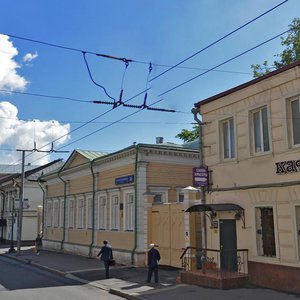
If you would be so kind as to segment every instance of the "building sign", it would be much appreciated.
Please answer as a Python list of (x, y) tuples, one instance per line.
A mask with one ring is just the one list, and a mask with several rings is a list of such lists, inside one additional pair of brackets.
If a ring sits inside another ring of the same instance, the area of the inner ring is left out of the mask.
[(199, 167), (193, 168), (193, 178), (194, 186), (197, 187), (201, 187), (208, 186), (209, 184), (209, 179), (208, 168), (205, 166), (201, 166)]
[(285, 174), (289, 173), (300, 172), (300, 158), (299, 160), (295, 160), (285, 161), (275, 163), (276, 167), (276, 174)]
[(118, 177), (120, 178), (115, 178), (115, 184), (117, 185), (126, 184), (133, 183), (134, 181), (134, 175), (127, 175), (129, 176)]

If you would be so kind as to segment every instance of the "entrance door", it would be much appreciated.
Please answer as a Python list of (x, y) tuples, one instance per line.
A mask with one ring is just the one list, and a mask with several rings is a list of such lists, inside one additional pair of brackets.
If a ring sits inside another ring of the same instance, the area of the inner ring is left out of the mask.
[(236, 220), (228, 219), (223, 219), (221, 220), (220, 221), (220, 238), (221, 258), (220, 256), (221, 262), (221, 270), (228, 271), (237, 271), (237, 249), (236, 226)]

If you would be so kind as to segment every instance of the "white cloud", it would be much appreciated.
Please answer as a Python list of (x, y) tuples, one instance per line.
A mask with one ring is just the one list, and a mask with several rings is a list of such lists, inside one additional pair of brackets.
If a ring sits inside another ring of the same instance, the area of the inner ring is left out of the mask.
[(20, 91), (24, 90), (28, 82), (26, 79), (17, 73), (17, 69), (20, 67), (14, 59), (13, 59), (18, 53), (17, 49), (13, 45), (8, 36), (0, 34), (0, 59), (1, 63), (0, 68), (0, 88), (9, 90), (13, 91), (14, 90), (20, 90)]
[(23, 60), (25, 62), (29, 62), (38, 57), (38, 53), (36, 52), (34, 53), (26, 53), (28, 54), (24, 55)]
[[(51, 142), (63, 136), (65, 136), (54, 143), (54, 148), (58, 148), (62, 144), (66, 143), (71, 137), (67, 134), (70, 130), (70, 125), (68, 124), (63, 125), (56, 121), (41, 121), (37, 120), (33, 121), (18, 120), (18, 108), (11, 103), (4, 101), (0, 103), (0, 148), (25, 149), (33, 149), (35, 141), (38, 149), (42, 148), (41, 150), (51, 150)], [(0, 151), (0, 164), (8, 164), (17, 162), (20, 158), (20, 152), (14, 151), (8, 152)], [(40, 165), (50, 162), (50, 154), (34, 152), (30, 157), (30, 161), (39, 160), (33, 163)], [(47, 145), (46, 147), (42, 146)]]

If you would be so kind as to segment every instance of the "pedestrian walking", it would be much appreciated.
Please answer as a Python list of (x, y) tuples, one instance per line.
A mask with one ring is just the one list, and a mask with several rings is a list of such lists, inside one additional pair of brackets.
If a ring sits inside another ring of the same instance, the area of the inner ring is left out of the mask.
[(39, 255), (42, 248), (42, 239), (39, 233), (37, 237), (35, 240), (35, 245), (36, 255)]
[(147, 282), (150, 283), (151, 281), (152, 273), (154, 273), (154, 277), (155, 283), (158, 283), (158, 263), (161, 257), (159, 251), (156, 249), (154, 244), (150, 244), (150, 249), (148, 252), (148, 273)]
[(103, 245), (97, 256), (98, 258), (100, 255), (100, 259), (104, 262), (105, 272), (106, 279), (107, 278), (109, 278), (109, 267), (112, 260), (113, 262), (113, 254), (112, 247), (109, 245), (107, 240), (104, 240), (103, 243)]

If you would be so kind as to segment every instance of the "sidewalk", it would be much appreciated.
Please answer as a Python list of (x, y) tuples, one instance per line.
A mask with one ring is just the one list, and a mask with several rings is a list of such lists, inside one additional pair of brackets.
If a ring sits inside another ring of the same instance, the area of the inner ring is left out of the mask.
[(20, 255), (16, 252), (12, 253), (7, 252), (10, 247), (4, 248), (1, 246), (0, 251), (0, 255), (26, 263), (64, 276), (82, 283), (88, 284), (128, 299), (138, 299), (144, 292), (159, 292), (170, 288), (176, 286), (176, 278), (179, 273), (178, 269), (165, 267), (161, 267), (159, 271), (159, 277), (160, 281), (158, 284), (150, 283), (146, 283), (147, 272), (147, 268), (138, 268), (131, 266), (127, 266), (117, 265), (110, 268), (110, 278), (106, 280), (104, 268), (102, 262), (98, 259), (52, 251), (42, 250), (39, 256), (36, 255), (32, 247), (22, 247)]
[(7, 253), (9, 247), (5, 248), (0, 245), (0, 255), (53, 272), (82, 283), (87, 284), (120, 296), (127, 299), (152, 300), (180, 300), (184, 299), (193, 300), (197, 300), (200, 298), (203, 300), (223, 300), (227, 299), (234, 300), (238, 300), (242, 299), (249, 300), (293, 300), (299, 299), (299, 295), (289, 294), (268, 289), (253, 287), (248, 287), (230, 290), (222, 290), (205, 288), (197, 286), (176, 283), (176, 278), (179, 273), (178, 269), (171, 268), (160, 266), (159, 271), (159, 278), (160, 282), (157, 284), (145, 282), (147, 274), (147, 268), (117, 265), (110, 268), (110, 279), (105, 279), (103, 264), (98, 259), (92, 258), (88, 258), (81, 256), (44, 250), (37, 256), (34, 252), (32, 247), (22, 247), (20, 255), (16, 253)]

